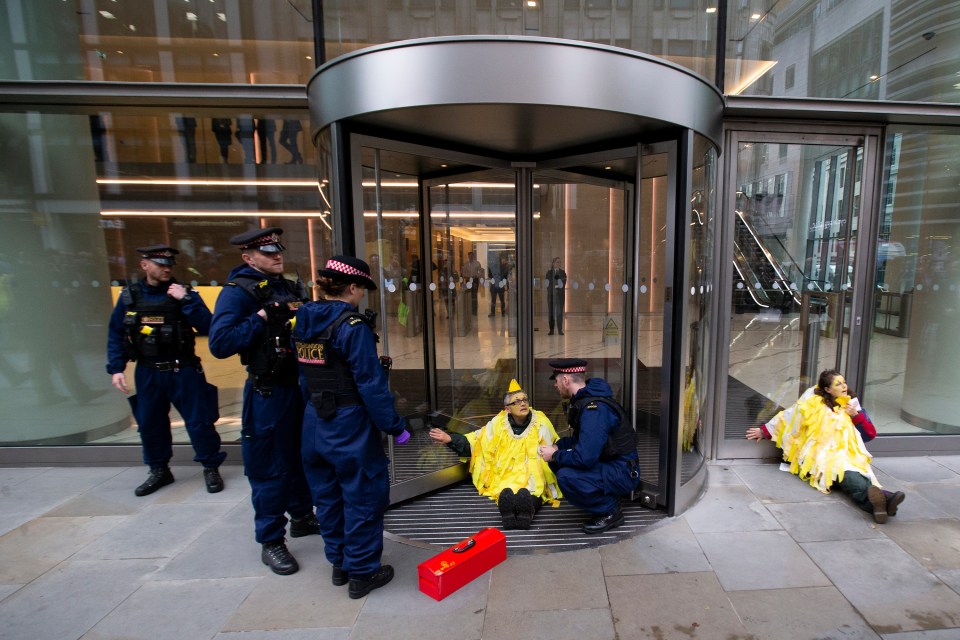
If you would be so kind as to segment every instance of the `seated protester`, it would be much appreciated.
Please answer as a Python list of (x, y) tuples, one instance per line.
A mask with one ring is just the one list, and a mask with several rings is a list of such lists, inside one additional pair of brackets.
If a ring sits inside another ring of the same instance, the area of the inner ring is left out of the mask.
[(504, 529), (529, 529), (533, 518), (544, 502), (556, 505), (562, 496), (553, 472), (537, 452), (540, 445), (549, 445), (559, 440), (552, 424), (545, 414), (530, 407), (528, 397), (516, 380), (512, 380), (504, 399), (504, 409), (480, 429), (467, 434), (449, 433), (437, 428), (430, 429), (431, 438), (446, 445), (464, 459), (468, 459), (473, 481), (480, 494), (497, 501)]
[(824, 370), (820, 375), (816, 386), (805, 391), (796, 403), (779, 413), (764, 426), (746, 429), (746, 438), (751, 440), (772, 439), (783, 451), (783, 459), (790, 464), (790, 471), (823, 493), (829, 493), (834, 482), (862, 509), (872, 514), (876, 523), (885, 523), (888, 516), (896, 515), (898, 506), (905, 500), (905, 493), (883, 490), (872, 470), (870, 463), (872, 457), (863, 445), (876, 437), (876, 429), (849, 390), (842, 375), (837, 370)]

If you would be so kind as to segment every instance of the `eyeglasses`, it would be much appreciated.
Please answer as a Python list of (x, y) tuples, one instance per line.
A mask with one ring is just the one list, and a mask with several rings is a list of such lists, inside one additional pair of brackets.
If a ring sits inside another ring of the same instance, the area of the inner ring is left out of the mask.
[(529, 405), (529, 400), (526, 396), (522, 398), (518, 398), (514, 400), (514, 401), (507, 404), (506, 406), (511, 406), (520, 404), (524, 404)]

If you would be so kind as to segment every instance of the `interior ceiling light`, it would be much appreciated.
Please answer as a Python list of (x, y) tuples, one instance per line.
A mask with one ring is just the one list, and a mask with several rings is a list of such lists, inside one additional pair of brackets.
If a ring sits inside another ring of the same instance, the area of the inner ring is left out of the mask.
[(527, 6), (533, 8), (537, 7), (537, 3), (536, 0), (527, 0)]
[(137, 29), (136, 29), (135, 25), (131, 24), (129, 24), (128, 27), (130, 31), (135, 32), (136, 32)]
[(761, 14), (757, 13), (751, 15), (750, 19), (755, 21), (760, 19), (761, 18)]
[(281, 211), (247, 210), (237, 211), (197, 210), (193, 211), (181, 210), (101, 210), (101, 216), (110, 217), (191, 217), (210, 218), (239, 217), (298, 218), (318, 217), (322, 214), (318, 211), (305, 211), (285, 210)]
[(186, 12), (186, 17), (188, 21), (198, 21), (198, 18), (196, 14), (192, 12)]
[(710, 14), (718, 12), (716, 7), (709, 7), (706, 9), (706, 13)]
[(109, 11), (104, 10), (100, 10), (99, 12), (101, 16), (102, 16), (106, 19), (116, 19), (115, 15), (113, 14)]
[(315, 180), (232, 180), (228, 179), (218, 180), (159, 178), (158, 179), (98, 178), (95, 183), (107, 185), (150, 185), (173, 186), (247, 186), (316, 187), (319, 183)]
[(219, 19), (223, 22), (226, 22), (226, 17), (225, 13), (221, 12), (218, 12), (217, 15)]

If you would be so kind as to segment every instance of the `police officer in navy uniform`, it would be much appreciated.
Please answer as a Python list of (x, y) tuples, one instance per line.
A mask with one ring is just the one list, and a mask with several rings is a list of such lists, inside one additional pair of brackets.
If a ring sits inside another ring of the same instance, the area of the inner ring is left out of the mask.
[(233, 269), (217, 300), (208, 345), (214, 357), (225, 358), (238, 354), (248, 373), (243, 394), (242, 423), (242, 450), (245, 472), (251, 487), (255, 519), (255, 539), (261, 546), (261, 560), (277, 574), (288, 575), (296, 572), (300, 567), (285, 545), (286, 514), (290, 514), (290, 536), (296, 538), (321, 532), (313, 510), (300, 456), (303, 399), (299, 389), (297, 365), (290, 337), (290, 322), (297, 307), (309, 299), (303, 283), (283, 278), (283, 246), (280, 241), (281, 228), (252, 229), (234, 237), (229, 241), (239, 247), (244, 264)]
[(326, 559), (333, 565), (332, 582), (339, 587), (349, 582), (349, 598), (360, 598), (389, 582), (395, 573), (390, 565), (381, 565), (383, 546), (383, 515), (389, 504), (388, 460), (383, 449), (382, 434), (396, 435), (395, 443), (404, 444), (409, 438), (405, 420), (397, 414), (387, 380), (390, 358), (377, 356), (374, 313), (359, 314), (358, 306), (367, 290), (377, 290), (366, 262), (355, 257), (334, 255), (319, 272), (318, 286), (326, 299), (305, 304), (297, 311), (294, 335), (303, 391), (308, 402), (304, 418), (303, 460), (324, 538)]
[(625, 521), (618, 497), (629, 494), (640, 487), (639, 464), (636, 448), (636, 433), (623, 409), (614, 399), (611, 387), (603, 378), (585, 379), (587, 361), (580, 359), (561, 359), (548, 362), (553, 369), (551, 377), (561, 398), (569, 401), (567, 415), (573, 434), (562, 438), (554, 445), (540, 447), (541, 456), (554, 468), (561, 491), (572, 504), (594, 516), (581, 526), (584, 532), (590, 534), (600, 533), (619, 526)]
[(207, 491), (214, 494), (225, 487), (218, 469), (227, 454), (221, 450), (221, 439), (214, 426), (218, 416), (215, 387), (207, 383), (199, 359), (196, 355), (194, 330), (205, 336), (210, 328), (211, 313), (197, 293), (171, 276), (178, 250), (165, 245), (154, 245), (137, 249), (143, 258), (139, 261), (146, 278), (124, 288), (110, 318), (107, 349), (108, 358), (107, 371), (112, 377), (112, 385), (124, 393), (129, 393), (125, 373), (127, 361), (136, 361), (135, 378), (137, 393), (130, 399), (142, 443), (144, 463), (150, 467), (149, 477), (135, 491), (136, 496), (145, 496), (175, 481), (168, 464), (172, 456), (172, 436), (170, 427), (169, 413), (171, 402), (181, 415), (195, 452), (194, 460), (202, 464)]

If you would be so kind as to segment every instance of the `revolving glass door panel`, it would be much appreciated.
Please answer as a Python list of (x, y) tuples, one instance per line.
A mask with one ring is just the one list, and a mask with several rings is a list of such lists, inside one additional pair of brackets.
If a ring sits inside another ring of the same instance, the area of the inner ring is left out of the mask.
[(819, 370), (843, 369), (854, 283), (853, 272), (857, 234), (863, 146), (855, 137), (838, 143), (810, 144), (736, 140), (735, 204), (732, 209), (732, 287), (729, 356), (723, 437), (719, 441), (719, 456), (764, 456), (771, 452), (744, 440), (745, 429), (765, 423), (783, 408), (793, 403), (804, 389), (815, 384)]
[[(431, 474), (459, 467), (459, 459), (444, 447), (434, 447), (427, 434), (425, 418), (429, 411), (430, 399), (427, 383), (427, 353), (424, 342), (426, 299), (424, 293), (429, 270), (425, 270), (421, 259), (422, 233), (419, 172), (423, 170), (425, 158), (372, 147), (361, 147), (360, 152), (360, 197), (362, 201), (363, 244), (356, 249), (368, 262), (378, 288), (365, 297), (366, 307), (376, 313), (380, 337), (379, 352), (392, 358), (393, 364), (388, 377), (397, 411), (410, 422), (411, 440), (403, 446), (394, 445), (393, 438), (385, 437), (384, 443), (391, 461), (391, 481), (394, 486)], [(392, 491), (392, 499), (402, 499), (404, 491)]]
[(426, 182), (427, 209), (430, 213), (430, 258), (432, 271), (427, 283), (427, 295), (432, 321), (431, 341), (436, 373), (436, 406), (438, 410), (459, 420), (462, 426), (485, 423), (503, 408), (502, 399), (511, 379), (517, 377), (516, 192), (514, 171), (476, 173)]
[[(549, 377), (549, 361), (557, 358), (584, 357), (588, 362), (588, 377), (603, 377), (613, 389), (615, 399), (622, 400), (625, 380), (623, 332), (626, 326), (625, 302), (630, 293), (630, 265), (627, 259), (628, 215), (632, 202), (635, 160), (631, 159), (617, 165), (617, 177), (609, 161), (575, 166), (576, 172), (553, 170), (536, 171), (533, 175), (533, 305), (534, 397), (537, 409), (545, 412), (562, 435), (568, 424), (560, 400)], [(611, 178), (603, 179), (590, 175), (603, 172), (606, 165)]]

